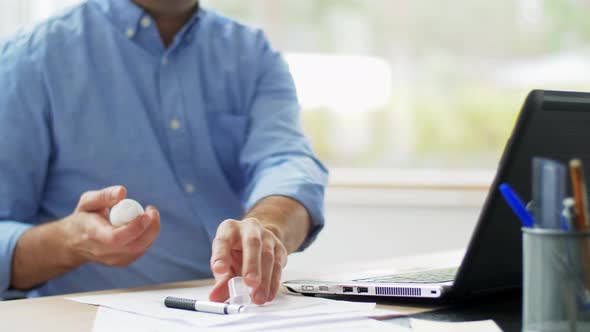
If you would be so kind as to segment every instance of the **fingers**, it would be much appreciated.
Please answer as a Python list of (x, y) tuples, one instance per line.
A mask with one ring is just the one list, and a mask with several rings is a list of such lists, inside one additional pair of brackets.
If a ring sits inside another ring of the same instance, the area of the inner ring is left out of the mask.
[(262, 239), (262, 232), (263, 230), (258, 223), (244, 221), (241, 228), (241, 233), (243, 257), (242, 275), (247, 285), (253, 288), (258, 287), (261, 281), (261, 255), (263, 242)]
[(229, 297), (228, 282), (234, 275), (230, 273), (227, 273), (220, 278), (214, 286), (209, 295), (209, 300), (215, 302), (222, 302), (226, 301)]
[(280, 287), (280, 284), (282, 275), (282, 271), (286, 265), (287, 261), (288, 253), (285, 246), (280, 243), (275, 246), (275, 258), (273, 264), (274, 264), (272, 277), (270, 283), (270, 290), (268, 296), (266, 300), (268, 302), (272, 301), (276, 296)]
[(234, 245), (240, 241), (240, 226), (236, 220), (228, 219), (220, 224), (217, 231), (215, 239), (213, 240), (211, 261), (210, 262), (212, 271), (216, 280), (218, 280), (226, 274), (230, 272), (232, 264), (232, 249)]
[(147, 229), (151, 221), (150, 216), (144, 213), (138, 216), (127, 225), (117, 228), (113, 228), (110, 224), (106, 225), (101, 224), (99, 227), (97, 224), (97, 228), (94, 234), (94, 239), (103, 244), (111, 248), (121, 248), (139, 238)]
[(68, 235), (68, 243), (75, 256), (81, 261), (121, 267), (129, 265), (144, 253), (154, 243), (160, 232), (160, 215), (156, 208), (148, 206), (143, 214), (138, 216), (128, 224), (120, 227), (113, 227), (107, 217), (107, 207), (115, 204), (126, 196), (126, 189), (121, 186), (116, 186), (97, 191), (87, 192), (83, 194), (76, 210), (70, 217), (63, 219)]
[(275, 243), (274, 239), (270, 233), (264, 233), (263, 237), (263, 241), (260, 258), (261, 281), (259, 286), (255, 290), (253, 294), (253, 302), (260, 305), (266, 302), (270, 292), (271, 284), (271, 278), (272, 280), (275, 258)]
[(275, 247), (275, 262), (279, 264), (281, 267), (281, 269), (285, 268), (287, 264), (288, 258), (288, 252), (286, 248), (283, 244), (279, 242), (280, 244)]
[(270, 290), (266, 299), (267, 303), (273, 300), (276, 296), (280, 287), (280, 284), (282, 275), (282, 271), (283, 267), (278, 263), (274, 261), (274, 265), (272, 277), (270, 283)]
[(110, 208), (123, 199), (126, 195), (126, 188), (122, 186), (113, 186), (101, 190), (95, 191), (88, 191), (81, 195), (76, 211), (91, 212), (98, 212), (102, 214), (104, 213), (105, 209)]
[(219, 302), (223, 302), (229, 299), (229, 294), (228, 283), (230, 279), (238, 275), (237, 271), (241, 271), (242, 261), (242, 251), (238, 250), (232, 249), (230, 254), (231, 258), (231, 266), (228, 272), (223, 274), (218, 274), (216, 278), (217, 281), (212, 290), (209, 297), (210, 301)]
[(160, 217), (158, 212), (155, 208), (151, 206), (147, 208), (145, 213), (139, 216), (126, 226), (115, 228), (105, 219), (93, 213), (80, 213), (80, 215), (84, 214), (87, 219), (87, 236), (83, 250), (86, 254), (87, 260), (111, 266), (123, 267), (130, 264), (143, 254), (152, 245), (159, 234), (160, 230)]
[(151, 246), (158, 236), (160, 232), (160, 219), (158, 211), (153, 207), (149, 206), (146, 210), (146, 214), (149, 219), (149, 224), (147, 229), (136, 239), (127, 245), (127, 251), (132, 254), (142, 254)]
[(263, 227), (255, 218), (239, 221), (230, 219), (222, 222), (218, 228), (213, 244), (211, 260), (211, 266), (216, 282), (209, 296), (211, 301), (224, 301), (229, 298), (227, 283), (233, 276), (240, 275), (244, 278), (246, 284), (253, 289), (252, 298), (254, 303), (260, 305), (273, 300), (279, 291), (282, 271), (287, 262), (287, 250), (275, 234)]

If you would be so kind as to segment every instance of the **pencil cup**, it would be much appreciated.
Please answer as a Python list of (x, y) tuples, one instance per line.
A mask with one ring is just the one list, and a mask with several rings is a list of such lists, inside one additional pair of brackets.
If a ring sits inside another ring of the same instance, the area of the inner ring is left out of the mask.
[(554, 332), (565, 331), (590, 331), (590, 269), (590, 232), (570, 232), (553, 229), (523, 228), (523, 331), (530, 332), (550, 331)]

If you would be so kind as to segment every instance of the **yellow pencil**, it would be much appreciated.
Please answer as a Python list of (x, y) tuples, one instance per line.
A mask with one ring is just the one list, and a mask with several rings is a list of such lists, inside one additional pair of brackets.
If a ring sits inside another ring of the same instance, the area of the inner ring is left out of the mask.
[[(578, 159), (572, 159), (569, 164), (571, 180), (572, 180), (572, 189), (575, 202), (576, 219), (577, 231), (584, 231), (588, 229), (588, 209), (587, 194), (584, 175), (582, 162)], [(590, 289), (590, 244), (586, 239), (588, 238), (583, 238), (582, 242), (580, 243), (581, 247), (583, 264), (586, 282), (586, 289)]]
[(588, 227), (588, 208), (587, 193), (584, 174), (583, 168), (582, 161), (578, 159), (574, 159), (569, 162), (570, 173), (572, 184), (573, 195), (575, 201), (576, 223), (578, 230), (586, 230)]

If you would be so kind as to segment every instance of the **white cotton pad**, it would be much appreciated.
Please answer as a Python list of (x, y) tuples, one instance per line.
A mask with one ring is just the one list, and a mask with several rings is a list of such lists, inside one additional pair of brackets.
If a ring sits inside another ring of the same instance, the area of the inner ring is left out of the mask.
[(112, 225), (116, 227), (122, 226), (127, 224), (132, 221), (138, 216), (144, 213), (144, 210), (140, 204), (136, 201), (132, 199), (124, 199), (111, 208), (109, 218)]

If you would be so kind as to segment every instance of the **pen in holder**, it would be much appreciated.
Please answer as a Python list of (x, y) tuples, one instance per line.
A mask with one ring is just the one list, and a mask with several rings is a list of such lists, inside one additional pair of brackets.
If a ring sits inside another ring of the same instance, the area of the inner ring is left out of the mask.
[(566, 231), (554, 229), (528, 228), (522, 228), (523, 238), (523, 331), (590, 331), (590, 289), (587, 277), (590, 271), (589, 251), (590, 245), (590, 231)]

